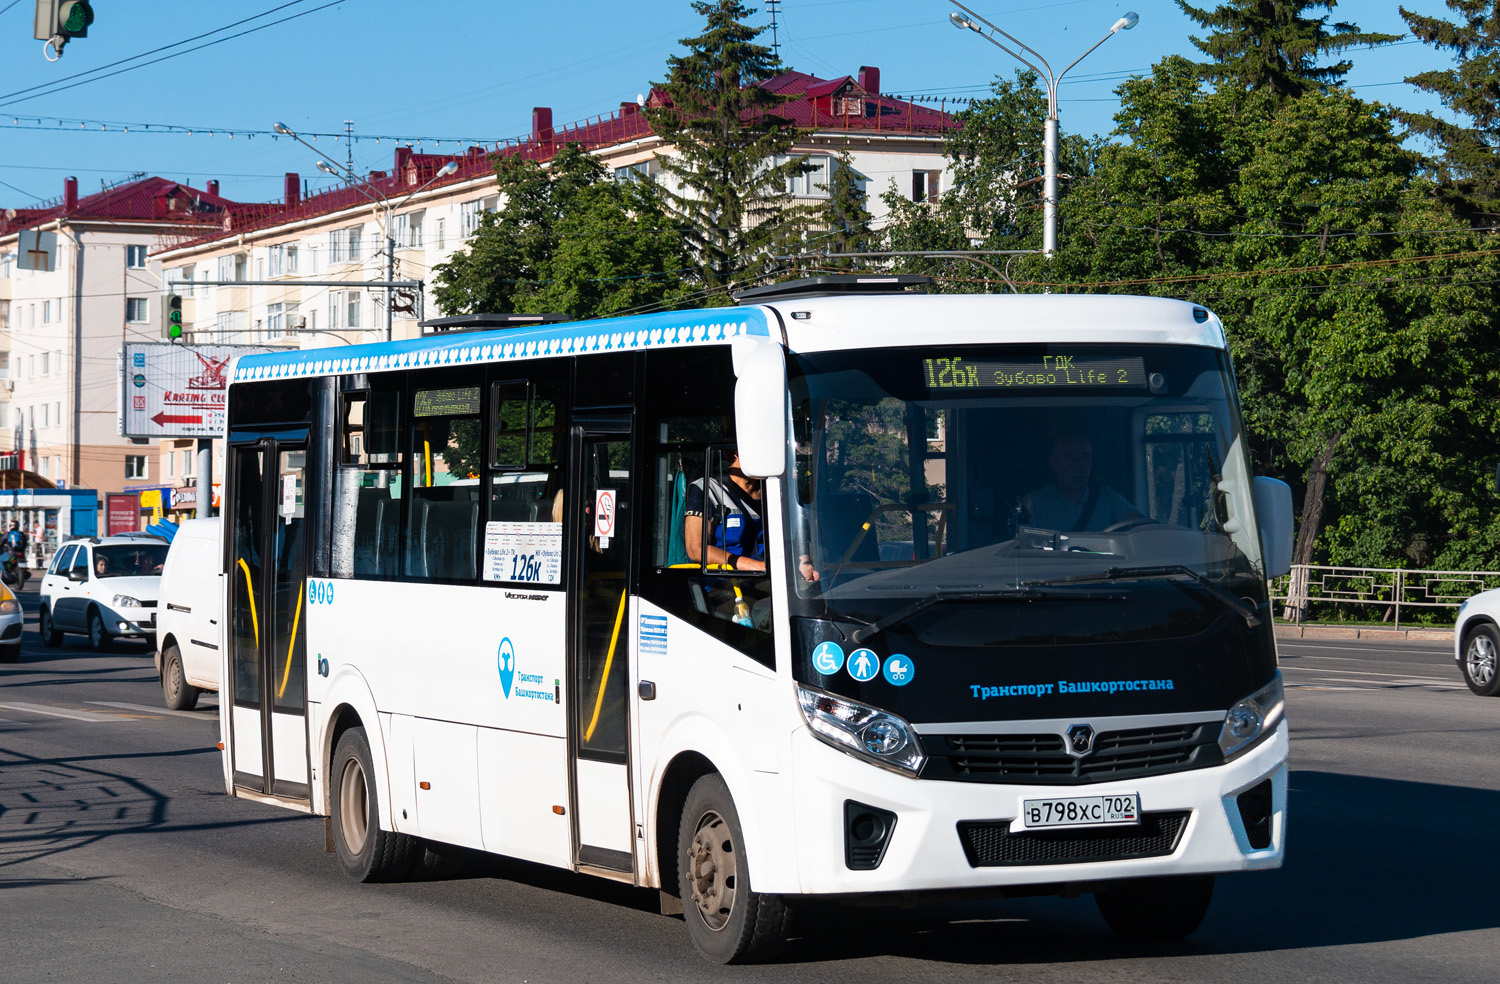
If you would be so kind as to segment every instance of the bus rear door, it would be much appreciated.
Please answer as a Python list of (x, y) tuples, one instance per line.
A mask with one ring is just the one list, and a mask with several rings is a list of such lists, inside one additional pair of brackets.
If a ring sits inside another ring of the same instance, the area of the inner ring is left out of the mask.
[(228, 563), (230, 611), (229, 641), (233, 779), (236, 787), (252, 793), (302, 801), (310, 801), (310, 770), (307, 733), (305, 629), (304, 619), (308, 525), (305, 519), (306, 442), (300, 435), (292, 440), (266, 437), (253, 444), (229, 448), (232, 514)]
[(577, 865), (626, 873), (633, 872), (633, 844), (628, 751), (630, 627), (628, 623), (632, 540), (632, 469), (631, 419), (628, 413), (584, 413), (574, 417), (573, 462), (579, 492), (571, 517), (574, 582), (572, 586), (572, 670), (571, 703), (573, 808)]

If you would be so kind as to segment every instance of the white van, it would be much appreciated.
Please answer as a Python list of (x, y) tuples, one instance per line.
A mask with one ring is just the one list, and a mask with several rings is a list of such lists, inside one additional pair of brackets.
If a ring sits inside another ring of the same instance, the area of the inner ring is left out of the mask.
[(184, 521), (174, 537), (163, 568), (157, 618), (158, 649), (156, 663), (166, 707), (178, 710), (193, 709), (202, 690), (217, 691), (219, 686), (223, 582), (219, 517)]

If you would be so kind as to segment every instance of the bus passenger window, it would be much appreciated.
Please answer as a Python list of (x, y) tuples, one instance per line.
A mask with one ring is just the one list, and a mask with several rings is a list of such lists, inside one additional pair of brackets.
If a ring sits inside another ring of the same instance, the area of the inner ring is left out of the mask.
[(485, 545), (481, 579), (498, 583), (561, 584), (563, 483), (562, 453), (565, 447), (561, 406), (565, 390), (561, 382), (510, 380), (493, 383), (491, 391), (491, 457), (485, 483), (487, 500), (483, 541)]
[(399, 430), (401, 391), (399, 383), (385, 382), (367, 391), (347, 393), (341, 397), (339, 434), (340, 456), (335, 477), (331, 567), (332, 576), (383, 579), (397, 576), (403, 485)]
[(479, 385), (423, 389), (414, 391), (411, 455), (412, 465), (412, 492), (407, 531), (406, 576), (422, 580), (472, 580), (477, 574), (476, 552), (479, 534), (479, 475), (482, 469), (480, 410), (481, 392)]

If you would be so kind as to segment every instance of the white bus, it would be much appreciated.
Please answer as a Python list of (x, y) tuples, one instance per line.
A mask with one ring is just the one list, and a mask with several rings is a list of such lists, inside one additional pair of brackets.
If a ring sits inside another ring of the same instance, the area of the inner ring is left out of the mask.
[(1202, 921), (1217, 873), (1278, 867), (1283, 855), (1288, 739), (1266, 582), (1290, 566), (1291, 497), (1285, 484), (1251, 476), (1224, 330), (1214, 314), (1186, 302), (1119, 296), (965, 296), (911, 294), (909, 277), (801, 281), (745, 292), (741, 306), (578, 323), (525, 324), (376, 345), (244, 356), (229, 386), (224, 559), (227, 600), (221, 715), (228, 793), (327, 817), (341, 866), (360, 881), (401, 879), (430, 845), (459, 845), (661, 890), (665, 913), (679, 903), (694, 947), (715, 962), (766, 959), (782, 942), (788, 905), (807, 895), (892, 899), (947, 892), (994, 896), (1092, 893), (1109, 926), (1129, 938), (1180, 938)]

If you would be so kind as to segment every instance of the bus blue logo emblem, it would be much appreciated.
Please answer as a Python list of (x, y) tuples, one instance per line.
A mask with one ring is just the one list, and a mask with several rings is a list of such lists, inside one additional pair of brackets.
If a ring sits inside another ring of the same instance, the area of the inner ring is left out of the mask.
[(843, 667), (845, 655), (842, 649), (837, 643), (829, 641), (822, 643), (816, 647), (812, 655), (813, 666), (817, 672), (825, 676), (833, 675)]
[(500, 643), (497, 660), (499, 676), (504, 696), (509, 698), (515, 674), (515, 655), (513, 646), (510, 639), (506, 636)]

